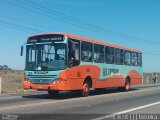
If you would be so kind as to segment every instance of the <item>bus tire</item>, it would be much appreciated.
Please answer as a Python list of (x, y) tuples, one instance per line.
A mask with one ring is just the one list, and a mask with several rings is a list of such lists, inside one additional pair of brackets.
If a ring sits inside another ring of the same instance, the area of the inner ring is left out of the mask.
[(58, 97), (59, 91), (53, 90), (49, 90), (51, 91), (48, 91), (49, 96), (55, 98), (53, 97)]
[(120, 91), (124, 92), (128, 92), (130, 89), (130, 78), (128, 76), (125, 81), (125, 85), (122, 87), (118, 87), (118, 91), (119, 91), (122, 92)]
[(81, 91), (81, 96), (83, 97), (87, 97), (89, 95), (90, 91), (90, 85), (88, 81), (84, 81), (82, 90)]
[(130, 79), (131, 78), (127, 77), (125, 82), (124, 91), (128, 92), (130, 89)]

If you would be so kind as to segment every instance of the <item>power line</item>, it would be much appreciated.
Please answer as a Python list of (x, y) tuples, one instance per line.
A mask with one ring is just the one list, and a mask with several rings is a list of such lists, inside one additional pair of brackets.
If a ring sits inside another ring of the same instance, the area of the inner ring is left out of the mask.
[[(33, 2), (29, 2), (25, 1), (17, 0), (18, 2), (24, 5), (26, 5), (31, 8), (39, 10), (44, 13), (51, 15), (53, 15), (49, 17), (53, 18), (57, 20), (61, 20), (59, 21), (64, 22), (71, 24), (75, 26), (79, 26), (86, 29), (96, 32), (103, 34), (101, 33), (105, 34), (104, 33), (103, 31), (98, 31), (95, 29), (91, 27), (87, 27), (89, 26), (83, 22), (82, 21), (78, 22), (78, 19), (74, 19), (73, 17), (69, 17), (69, 16), (62, 14), (64, 15), (62, 15), (58, 13), (54, 12), (54, 10), (52, 10), (44, 6), (38, 5), (40, 4), (36, 4)], [(54, 14), (54, 18), (53, 16)]]
[(7, 28), (16, 30), (25, 32), (26, 33), (32, 33), (28, 31), (27, 31), (24, 29), (23, 29), (13, 26), (7, 25), (9, 24), (0, 23), (0, 26), (8, 27)]
[(97, 27), (97, 29), (101, 29), (101, 28), (86, 22), (79, 19), (75, 18), (72, 17), (59, 12), (52, 9), (50, 9), (46, 7), (35, 3), (31, 1), (29, 3), (25, 1), (16, 0), (18, 1), (25, 4), (25, 5), (28, 4), (28, 6), (32, 7), (33, 9), (33, 7), (38, 9), (42, 11), (44, 11), (50, 14), (54, 15), (58, 17), (61, 17), (65, 19), (69, 19), (68, 20), (73, 22), (76, 23), (87, 26), (91, 27), (95, 26), (93, 27)]
[[(35, 26), (40, 28), (41, 29), (38, 30), (43, 31), (41, 28), (52, 29), (53, 28), (49, 27), (39, 24), (33, 24), (33, 22), (30, 22), (26, 21), (13, 18), (12, 17), (0, 14), (1, 17), (2, 15), (3, 19), (7, 19), (7, 20), (11, 21), (11, 20), (16, 22), (19, 21), (17, 22), (27, 23), (29, 25)], [(54, 29), (55, 29), (55, 28), (54, 27)]]
[[(42, 15), (44, 15), (50, 18), (63, 22), (71, 24), (75, 26), (76, 25), (77, 27), (77, 22), (74, 22), (70, 20), (71, 21), (67, 21), (67, 19), (63, 20), (65, 19), (56, 18), (52, 16), (48, 15), (48, 13), (52, 15), (53, 15), (53, 13), (46, 11), (46, 10), (47, 9), (43, 9), (41, 8), (46, 8), (47, 7), (41, 6), (43, 5), (35, 6), (38, 5), (34, 3), (33, 5), (33, 2), (30, 3), (22, 1), (16, 0), (22, 4), (24, 5), (19, 5), (5, 0), (6, 1), (2, 1), (19, 7), (20, 7), (24, 9), (30, 10), (30, 11), (38, 13)], [(121, 37), (126, 38), (126, 37), (133, 41), (134, 42), (141, 42), (146, 44), (150, 43), (148, 44), (152, 44), (159, 45), (160, 43), (160, 42), (155, 42), (147, 40), (142, 39), (135, 37), (119, 33), (118, 32), (108, 31), (106, 29), (104, 30), (104, 28), (100, 28), (103, 29), (103, 32), (98, 30), (97, 29), (97, 28), (93, 28), (93, 26), (91, 26), (93, 24), (89, 24), (89, 26), (85, 25), (87, 26), (82, 26), (85, 24), (80, 24), (80, 26), (78, 23), (78, 27), (79, 26), (86, 29), (99, 33), (104, 34), (104, 32), (107, 32), (110, 34), (112, 34), (112, 36), (117, 37)], [(27, 5), (31, 8), (32, 8), (32, 10), (25, 7), (23, 6), (26, 5)], [(37, 9), (41, 11), (37, 11), (33, 10), (33, 9)], [(47, 10), (51, 10), (49, 9), (47, 8), (48, 9)], [(77, 19), (76, 19), (77, 21), (79, 20)], [(38, 7), (42, 7), (40, 8)], [(65, 17), (67, 17), (66, 15)], [(88, 23), (84, 23), (86, 24)], [(94, 26), (95, 27), (95, 24)], [(89, 27), (91, 28), (88, 28)]]
[[(22, 31), (27, 33), (31, 33), (32, 30), (29, 28), (24, 27), (20, 25), (10, 23), (2, 21), (0, 21), (0, 26), (3, 26), (8, 28)], [(160, 54), (154, 53), (145, 53), (147, 52), (143, 53), (143, 55), (149, 55), (156, 56), (160, 56)]]
[(94, 32), (98, 32), (96, 31), (98, 30), (102, 32), (106, 32), (110, 34), (112, 34), (112, 36), (116, 37), (120, 37), (132, 39), (132, 41), (137, 42), (141, 42), (146, 43), (146, 42), (150, 44), (160, 44), (160, 42), (155, 42), (151, 41), (136, 37), (128, 35), (113, 31), (109, 30), (108, 30), (105, 28), (97, 26), (81, 20), (76, 18), (74, 18), (70, 16), (64, 14), (48, 8), (44, 6), (34, 3), (36, 2), (33, 2), (29, 1), (31, 2), (16, 0), (19, 2), (23, 4), (24, 5), (28, 5), (30, 7), (35, 9), (35, 8), (43, 12), (53, 15), (55, 15), (55, 16), (64, 18), (65, 20), (68, 19), (70, 24), (72, 22), (73, 22), (77, 24), (79, 24), (83, 26), (84, 25), (90, 28), (95, 29), (97, 30)]
[[(150, 43), (154, 44), (153, 43), (157, 45), (159, 45), (159, 42), (154, 42), (152, 41), (151, 43), (151, 41), (148, 43), (152, 44)], [(151, 55), (159, 55), (157, 54), (148, 54)], [(35, 12), (35, 10), (32, 10), (32, 12)], [(24, 7), (17, 5), (22, 8)], [(28, 10), (30, 9), (26, 8), (24, 8)], [(38, 11), (40, 14), (42, 13)], [(35, 30), (38, 31), (40, 30)], [(147, 41), (142, 41), (145, 42)], [(45, 15), (47, 15), (46, 13)], [(138, 40), (137, 42), (139, 42)], [(32, 3), (33, 3), (33, 2), (32, 1)], [(32, 7), (33, 9), (33, 6)], [(42, 8), (43, 8), (43, 7), (42, 6)], [(37, 12), (37, 11), (36, 10), (36, 12)], [(43, 12), (43, 14), (44, 14), (44, 13)], [(48, 17), (49, 17), (49, 16), (48, 15)]]
[[(36, 30), (36, 29), (24, 26), (13, 23), (0, 20), (0, 24), (4, 26), (4, 25), (8, 26), (12, 28), (16, 28), (20, 30), (22, 30), (29, 33), (37, 32), (40, 30)], [(33, 32), (31, 32), (31, 31), (32, 31)]]
[(17, 27), (28, 30), (35, 32), (43, 32), (39, 30), (34, 28), (24, 26), (13, 23), (0, 20), (0, 22), (6, 24)]
[(160, 54), (156, 53), (142, 53), (145, 55), (149, 55), (156, 56), (160, 56)]
[[(67, 21), (64, 19), (55, 18), (54, 16), (49, 15), (42, 11), (42, 12), (35, 10), (33, 10), (36, 8), (32, 7), (30, 7), (34, 9), (32, 9), (25, 7), (24, 8), (25, 3), (24, 5), (19, 5), (17, 4), (6, 0), (4, 1), (0, 0), (3, 2), (14, 5), (15, 6), (22, 8), (26, 10), (32, 11), (32, 12), (40, 14), (45, 16), (51, 19), (52, 19), (63, 22), (71, 24), (75, 26), (76, 24), (77, 23), (73, 23), (69, 21)], [(95, 29), (91, 29), (84, 26), (80, 26), (79, 24), (79, 27), (87, 29), (98, 33), (102, 33), (102, 32), (94, 30)], [(53, 22), (53, 21), (52, 20), (52, 22)]]

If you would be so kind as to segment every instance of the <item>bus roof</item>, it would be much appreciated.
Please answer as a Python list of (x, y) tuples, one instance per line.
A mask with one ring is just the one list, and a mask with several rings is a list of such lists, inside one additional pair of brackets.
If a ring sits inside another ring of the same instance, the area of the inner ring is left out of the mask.
[(114, 44), (108, 43), (109, 42), (104, 42), (100, 40), (96, 40), (84, 37), (77, 35), (67, 33), (61, 32), (48, 32), (44, 33), (36, 34), (29, 36), (29, 38), (32, 37), (40, 35), (47, 35), (48, 33), (48, 35), (52, 34), (56, 34), (63, 35), (67, 37), (80, 40), (88, 42), (90, 42), (103, 45), (109, 46), (121, 49), (132, 51), (142, 53), (142, 51), (137, 49), (131, 48), (126, 47)]

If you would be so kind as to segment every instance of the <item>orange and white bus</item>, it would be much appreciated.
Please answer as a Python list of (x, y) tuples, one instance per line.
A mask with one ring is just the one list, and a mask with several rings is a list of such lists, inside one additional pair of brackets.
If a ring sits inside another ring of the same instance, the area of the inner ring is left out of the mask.
[(100, 41), (71, 34), (65, 33), (54, 33), (46, 33), (33, 35), (28, 38), (26, 45), (26, 60), (23, 85), (24, 89), (30, 89), (48, 91), (49, 95), (53, 96), (58, 95), (59, 91), (72, 91), (77, 90), (81, 91), (81, 96), (88, 96), (91, 88), (97, 90), (113, 87), (120, 88), (126, 91), (129, 91), (131, 85), (142, 84), (142, 77), (143, 73), (142, 68), (142, 51), (135, 49), (121, 46)]

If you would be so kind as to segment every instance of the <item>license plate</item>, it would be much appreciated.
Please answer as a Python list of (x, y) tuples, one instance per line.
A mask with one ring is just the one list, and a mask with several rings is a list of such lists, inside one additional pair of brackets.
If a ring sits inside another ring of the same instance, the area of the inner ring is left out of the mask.
[(44, 86), (41, 85), (37, 86), (37, 89), (42, 89), (43, 87)]

